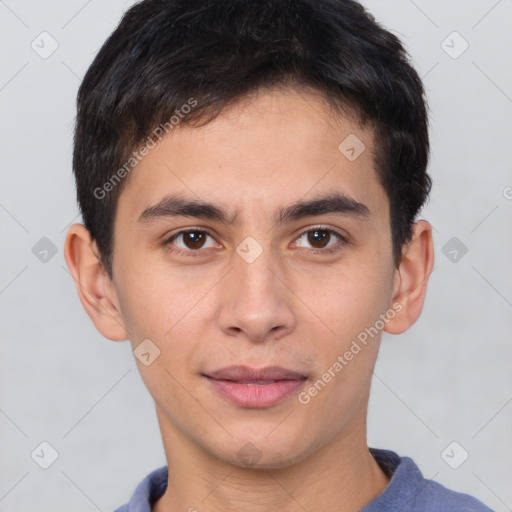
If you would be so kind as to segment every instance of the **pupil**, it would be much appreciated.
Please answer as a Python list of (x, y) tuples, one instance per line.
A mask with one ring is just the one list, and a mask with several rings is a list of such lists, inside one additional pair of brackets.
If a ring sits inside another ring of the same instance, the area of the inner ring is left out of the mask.
[(311, 231), (308, 235), (308, 240), (311, 245), (316, 246), (314, 245), (320, 243), (320, 247), (324, 247), (327, 243), (328, 242), (329, 234), (326, 230), (313, 230), (315, 231)]
[(203, 241), (204, 243), (204, 237), (203, 233), (199, 232), (189, 232), (187, 233), (186, 234), (186, 243), (190, 248), (194, 248), (196, 249), (201, 247), (202, 243)]

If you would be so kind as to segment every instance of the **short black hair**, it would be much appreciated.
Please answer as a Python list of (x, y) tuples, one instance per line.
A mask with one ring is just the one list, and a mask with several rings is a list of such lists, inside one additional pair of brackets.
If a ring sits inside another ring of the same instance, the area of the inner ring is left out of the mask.
[(352, 0), (143, 0), (130, 8), (104, 44), (86, 73), (78, 92), (73, 161), (78, 200), (84, 224), (97, 244), (103, 266), (112, 279), (113, 229), (117, 202), (127, 176), (139, 158), (138, 147), (156, 142), (156, 136), (173, 128), (178, 122), (190, 124), (210, 122), (225, 108), (264, 88), (301, 86), (321, 94), (335, 113), (353, 116), (361, 126), (371, 127), (375, 146), (374, 159), (377, 173), (389, 199), (394, 264), (400, 263), (403, 244), (411, 239), (413, 222), (431, 191), (431, 179), (426, 172), (429, 156), (428, 109), (422, 82), (398, 38), (380, 25), (362, 5)]

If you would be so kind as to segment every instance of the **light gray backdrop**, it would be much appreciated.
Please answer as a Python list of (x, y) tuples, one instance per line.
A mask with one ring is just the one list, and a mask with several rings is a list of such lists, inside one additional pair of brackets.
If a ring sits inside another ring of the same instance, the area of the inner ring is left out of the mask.
[[(63, 243), (67, 226), (79, 220), (71, 171), (72, 134), (77, 87), (92, 59), (131, 2), (123, 0), (0, 0), (0, 171), (0, 230), (2, 253), (0, 268), (1, 343), (0, 351), (0, 512), (110, 511), (128, 500), (136, 484), (165, 460), (152, 402), (137, 372), (129, 344), (103, 340), (83, 310), (63, 258)], [(431, 106), (432, 160), (429, 170), (435, 181), (432, 199), (422, 215), (435, 226), (436, 264), (421, 320), (402, 336), (385, 336), (373, 386), (369, 415), (369, 445), (391, 449), (414, 458), (426, 476), (455, 489), (475, 495), (497, 511), (512, 511), (512, 342), (512, 169), (512, 0), (366, 0), (366, 4), (384, 24), (403, 39), (425, 83)]]

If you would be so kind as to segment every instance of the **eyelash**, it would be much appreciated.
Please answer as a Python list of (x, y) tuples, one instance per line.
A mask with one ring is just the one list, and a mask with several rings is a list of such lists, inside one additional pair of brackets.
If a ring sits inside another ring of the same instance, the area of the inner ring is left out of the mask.
[[(194, 233), (204, 233), (213, 238), (215, 237), (207, 230), (203, 228), (187, 228), (189, 229), (182, 230), (168, 238), (163, 243), (163, 244), (169, 252), (180, 255), (196, 257), (201, 256), (202, 249), (192, 250), (185, 250), (178, 248), (172, 248), (170, 245), (175, 239), (182, 235), (193, 232)], [(347, 244), (348, 242), (347, 238), (335, 230), (322, 226), (314, 226), (304, 231), (294, 240), (300, 239), (303, 236), (313, 231), (324, 231), (339, 238), (341, 243), (338, 243), (326, 249), (307, 249), (310, 253), (317, 254), (331, 254), (341, 249), (341, 246)]]

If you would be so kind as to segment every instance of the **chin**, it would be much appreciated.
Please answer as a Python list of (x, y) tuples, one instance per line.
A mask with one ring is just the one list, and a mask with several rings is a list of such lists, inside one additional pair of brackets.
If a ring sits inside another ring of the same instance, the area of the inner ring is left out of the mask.
[[(271, 444), (268, 438), (263, 437), (254, 439), (247, 437), (243, 440), (237, 442), (231, 443), (229, 447), (230, 453), (224, 453), (223, 459), (230, 464), (242, 468), (250, 469), (273, 470), (285, 468), (291, 466), (307, 457), (315, 449), (312, 447), (308, 450), (298, 448), (299, 444), (291, 435), (286, 442), (275, 439)], [(233, 444), (241, 447), (232, 453)]]

